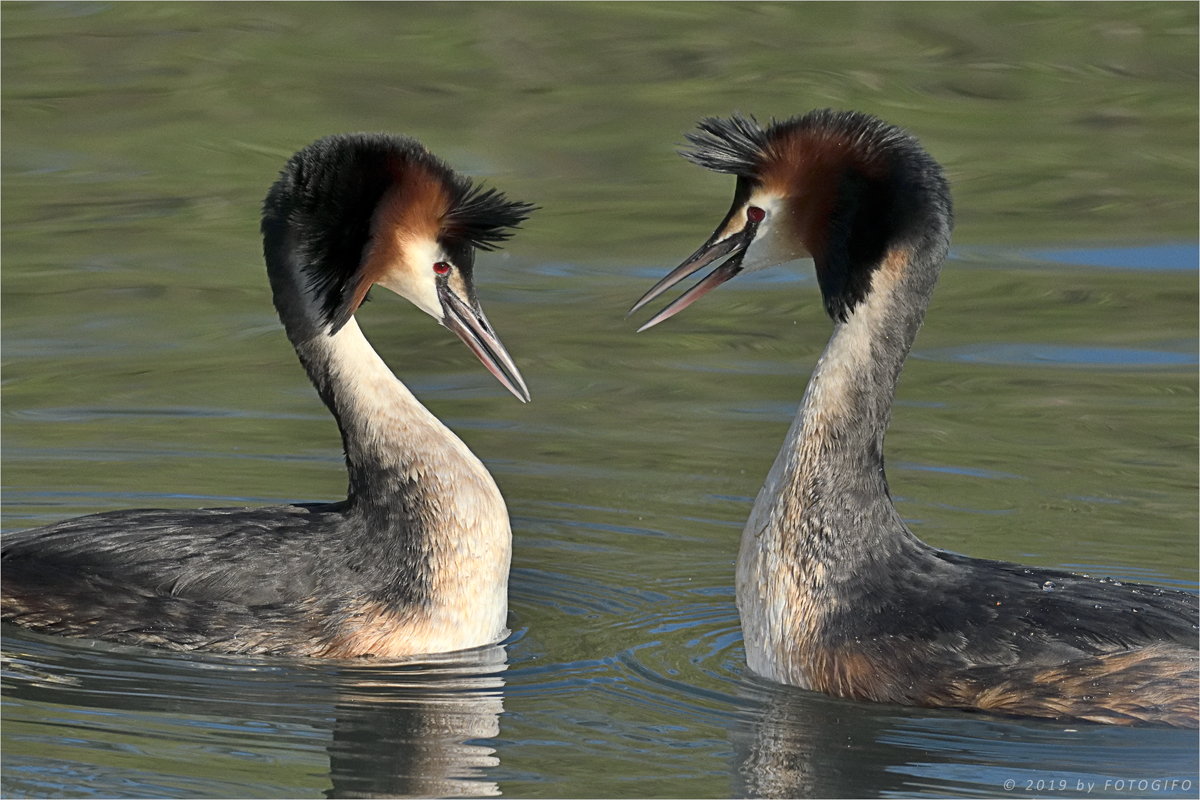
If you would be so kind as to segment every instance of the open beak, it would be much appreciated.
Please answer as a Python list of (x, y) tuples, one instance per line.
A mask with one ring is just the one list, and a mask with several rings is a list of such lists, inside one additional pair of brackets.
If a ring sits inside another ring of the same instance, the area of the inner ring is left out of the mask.
[(699, 270), (725, 256), (732, 256), (694, 286), (655, 315), (637, 330), (641, 332), (673, 316), (718, 286), (739, 274), (746, 251), (753, 240), (757, 229), (757, 223), (748, 222), (742, 230), (724, 238), (718, 238), (719, 231), (691, 256), (657, 283), (639, 299), (627, 314), (627, 318), (648, 303)]
[(522, 402), (530, 401), (530, 394), (515, 364), (494, 332), (479, 305), (470, 303), (462, 298), (445, 283), (440, 283), (437, 290), (443, 313), (441, 324), (458, 335), (493, 375)]

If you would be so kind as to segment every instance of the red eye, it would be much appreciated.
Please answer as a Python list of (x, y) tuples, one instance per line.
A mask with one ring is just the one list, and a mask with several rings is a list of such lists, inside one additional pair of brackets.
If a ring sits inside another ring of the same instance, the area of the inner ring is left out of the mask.
[(762, 209), (751, 205), (746, 212), (748, 220), (753, 223), (759, 223), (765, 218), (766, 212)]
[(447, 274), (451, 271), (451, 266), (449, 262), (441, 261), (436, 263), (432, 266), (436, 274), (443, 275)]

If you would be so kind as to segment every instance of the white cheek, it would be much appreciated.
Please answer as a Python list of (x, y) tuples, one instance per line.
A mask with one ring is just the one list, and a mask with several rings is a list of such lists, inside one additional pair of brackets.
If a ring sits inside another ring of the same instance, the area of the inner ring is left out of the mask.
[(764, 223), (759, 227), (756, 237), (747, 250), (742, 265), (742, 272), (754, 272), (810, 256), (805, 248), (779, 232), (778, 228)]
[(750, 198), (749, 205), (761, 208), (766, 212), (766, 217), (759, 225), (755, 238), (747, 250), (742, 265), (742, 272), (753, 272), (810, 256), (806, 248), (785, 229), (781, 216), (784, 210), (784, 203), (777, 197), (754, 196)]
[(419, 308), (438, 320), (443, 319), (444, 313), (437, 294), (436, 279), (432, 264), (446, 259), (444, 254), (436, 243), (414, 243), (404, 248), (405, 257), (404, 262), (388, 272), (378, 283), (386, 288), (407, 299)]

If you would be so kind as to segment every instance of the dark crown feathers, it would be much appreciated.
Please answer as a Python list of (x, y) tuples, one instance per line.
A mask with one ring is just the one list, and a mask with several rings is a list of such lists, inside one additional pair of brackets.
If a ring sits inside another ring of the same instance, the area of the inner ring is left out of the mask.
[(493, 188), (485, 189), (464, 177), (451, 173), (451, 208), (443, 220), (442, 234), (448, 238), (464, 240), (480, 250), (490, 251), (513, 235), (512, 229), (517, 228), (537, 207), (526, 202), (508, 200), (503, 194)]
[(745, 177), (755, 176), (768, 141), (767, 133), (752, 116), (747, 118), (735, 112), (729, 119), (714, 117), (705, 118), (698, 123), (699, 132), (685, 134), (691, 149), (682, 149), (678, 152), (690, 162), (713, 171)]
[[(281, 269), (288, 263), (283, 251), (290, 246), (298, 247), (306, 285), (318, 300), (325, 320), (338, 330), (355, 310), (348, 304), (369, 237), (373, 211), (396, 178), (394, 170), (410, 163), (422, 165), (442, 181), (450, 196), (450, 210), (445, 215), (439, 235), (454, 243), (465, 243), (483, 250), (494, 250), (536, 207), (525, 202), (511, 201), (495, 189), (484, 189), (458, 174), (414, 139), (393, 134), (339, 134), (320, 139), (299, 151), (290, 160), (265, 201), (262, 227), (269, 270)], [(290, 245), (287, 232), (292, 231), (296, 238)]]

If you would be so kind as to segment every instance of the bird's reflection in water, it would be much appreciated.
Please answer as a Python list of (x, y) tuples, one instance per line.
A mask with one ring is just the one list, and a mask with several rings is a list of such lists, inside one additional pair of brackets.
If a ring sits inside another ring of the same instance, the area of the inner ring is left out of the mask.
[(506, 651), (500, 644), (437, 656), (424, 656), (409, 664), (347, 669), (341, 677), (332, 741), (329, 745), (331, 788), (325, 792), (328, 797), (413, 797), (498, 796), (501, 790), (486, 777), (487, 769), (499, 765), (494, 749), (476, 740), (495, 738), (499, 732), (499, 715), (503, 710), (501, 673), (506, 667)]
[(747, 676), (743, 678), (737, 690), (743, 708), (729, 734), (734, 747), (733, 795), (739, 797), (867, 797), (904, 789), (903, 778), (890, 772), (888, 768), (903, 756), (896, 747), (878, 741), (894, 720), (894, 715), (881, 713), (879, 708), (829, 697)]
[[(212, 752), (256, 753), (286, 763), (309, 764), (288, 777), (297, 793), (324, 792), (328, 797), (500, 795), (499, 789), (486, 773), (499, 762), (487, 740), (498, 736), (507, 654), (504, 644), (383, 663), (255, 658), (165, 653), (159, 650), (38, 635), (4, 625), (3, 694), (7, 704), (5, 725), (35, 724), (70, 770), (87, 769), (95, 755), (75, 733), (63, 738), (56, 717), (45, 718), (39, 707), (58, 709), (68, 718), (83, 715), (85, 726), (109, 717), (140, 720), (144, 730), (160, 731), (152, 747), (143, 742), (164, 772), (136, 770), (143, 793), (156, 796), (184, 769), (170, 766), (181, 758), (193, 766), (197, 739)], [(216, 792), (236, 797), (263, 794), (258, 772), (243, 772), (236, 758), (207, 764)], [(323, 744), (328, 758), (328, 776), (324, 781), (307, 756)], [(162, 720), (182, 720), (162, 732)], [(14, 708), (33, 709), (23, 717)]]
[[(1008, 781), (1036, 787), (1042, 780), (1051, 796), (1071, 796), (1079, 786), (1103, 787), (1105, 780), (1132, 780), (1150, 785), (1159, 779), (1164, 796), (1182, 796), (1182, 782), (1196, 771), (1195, 731), (1161, 726), (1131, 728), (995, 715), (948, 709), (920, 709), (844, 700), (747, 676), (738, 684), (738, 709), (730, 734), (734, 755), (731, 795), (739, 797), (997, 796)], [(1096, 760), (1098, 751), (1114, 754), (1111, 769)], [(1175, 789), (1168, 788), (1162, 776), (1178, 776)]]

